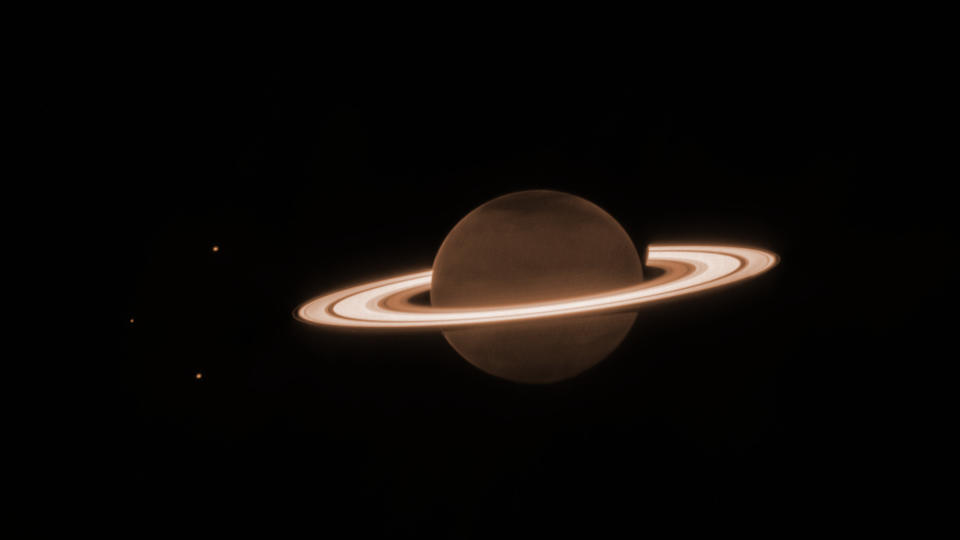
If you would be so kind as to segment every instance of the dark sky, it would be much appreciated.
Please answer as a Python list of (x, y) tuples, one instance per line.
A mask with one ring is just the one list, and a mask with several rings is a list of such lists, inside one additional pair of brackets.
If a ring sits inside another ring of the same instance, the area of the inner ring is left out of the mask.
[[(519, 57), (509, 64), (453, 55), (421, 63), (389, 52), (370, 63), (329, 52), (294, 55), (157, 48), (133, 55), (118, 93), (117, 178), (91, 188), (112, 203), (95, 220), (113, 249), (107, 277), (119, 293), (112, 316), (117, 345), (105, 435), (99, 435), (106, 477), (128, 511), (159, 519), (167, 503), (185, 503), (197, 513), (238, 512), (252, 520), (271, 509), (349, 530), (402, 535), (430, 530), (458, 537), (489, 537), (503, 530), (592, 531), (596, 526), (627, 527), (664, 515), (683, 520), (747, 519), (762, 514), (782, 522), (852, 513), (885, 499), (885, 490), (908, 474), (888, 464), (905, 436), (922, 429), (901, 414), (916, 381), (901, 371), (904, 359), (922, 360), (915, 337), (926, 324), (912, 304), (926, 295), (889, 286), (907, 272), (903, 250), (934, 246), (930, 193), (910, 174), (912, 138), (903, 123), (909, 108), (890, 87), (883, 64), (852, 53), (811, 59), (801, 52), (757, 51), (747, 59), (706, 53), (668, 68), (639, 56), (610, 62)], [(297, 323), (291, 310), (315, 293), (428, 266), (446, 233), (467, 212), (495, 196), (532, 187), (566, 191), (593, 201), (616, 218), (637, 242), (728, 241), (772, 249), (783, 257), (779, 268), (735, 288), (643, 311), (625, 342), (608, 359), (576, 379), (550, 386), (518, 385), (486, 375), (465, 362), (435, 333), (387, 335), (327, 331)]]

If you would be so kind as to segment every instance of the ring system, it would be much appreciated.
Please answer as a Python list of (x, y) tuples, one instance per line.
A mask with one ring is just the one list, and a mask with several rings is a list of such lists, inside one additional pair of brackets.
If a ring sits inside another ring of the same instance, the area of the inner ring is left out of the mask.
[(602, 294), (535, 303), (467, 309), (437, 308), (415, 304), (410, 299), (429, 290), (432, 272), (428, 270), (394, 277), (341, 290), (311, 300), (297, 308), (296, 315), (302, 321), (323, 326), (374, 329), (423, 329), (440, 330), (448, 328), (504, 323), (535, 319), (632, 310), (644, 305), (723, 286), (759, 275), (776, 265), (779, 259), (775, 253), (761, 249), (722, 245), (651, 245), (648, 250), (647, 266), (660, 269), (663, 273), (632, 287), (614, 290)]

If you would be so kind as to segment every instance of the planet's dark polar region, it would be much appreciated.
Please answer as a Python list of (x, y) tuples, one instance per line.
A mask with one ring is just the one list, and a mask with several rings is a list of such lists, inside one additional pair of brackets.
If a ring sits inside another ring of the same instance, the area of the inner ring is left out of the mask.
[[(613, 217), (586, 199), (556, 191), (534, 190), (508, 194), (487, 202), (464, 217), (445, 238), (434, 260), (430, 300), (434, 307), (485, 307), (544, 301), (601, 293), (638, 284), (643, 278), (643, 263), (631, 238)], [(636, 320), (636, 313), (614, 313), (568, 318), (557, 318), (447, 330), (442, 332), (452, 347), (473, 365), (490, 374), (516, 382), (547, 384), (574, 377), (601, 361), (620, 344)]]

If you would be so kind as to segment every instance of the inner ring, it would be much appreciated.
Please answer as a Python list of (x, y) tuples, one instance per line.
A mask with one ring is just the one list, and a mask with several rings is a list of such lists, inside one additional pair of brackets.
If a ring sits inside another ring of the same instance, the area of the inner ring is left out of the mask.
[(731, 246), (687, 245), (649, 246), (647, 265), (663, 270), (663, 274), (634, 286), (595, 295), (526, 304), (470, 308), (434, 308), (411, 303), (410, 298), (429, 290), (432, 271), (428, 270), (353, 287), (316, 298), (301, 306), (295, 314), (301, 321), (326, 326), (380, 329), (414, 328), (435, 329), (501, 323), (524, 320), (636, 309), (642, 305), (718, 287), (758, 275), (772, 268), (779, 260), (774, 253), (761, 249)]

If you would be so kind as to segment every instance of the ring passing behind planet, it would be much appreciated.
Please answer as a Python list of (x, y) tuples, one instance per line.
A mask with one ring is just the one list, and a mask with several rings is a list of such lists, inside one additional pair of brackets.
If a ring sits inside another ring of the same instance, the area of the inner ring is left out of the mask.
[[(646, 267), (629, 235), (610, 214), (585, 199), (556, 191), (536, 190), (511, 193), (487, 202), (465, 216), (448, 234), (434, 260), (433, 268), (340, 290), (308, 301), (296, 310), (297, 319), (320, 326), (380, 330), (440, 331), (455, 350), (471, 364), (492, 375), (520, 383), (551, 383), (574, 377), (600, 362), (618, 347), (635, 322), (637, 310), (673, 298), (728, 285), (759, 275), (778, 264), (778, 256), (766, 250), (732, 245), (652, 245), (647, 248)], [(430, 305), (414, 302), (414, 298), (429, 294)]]

